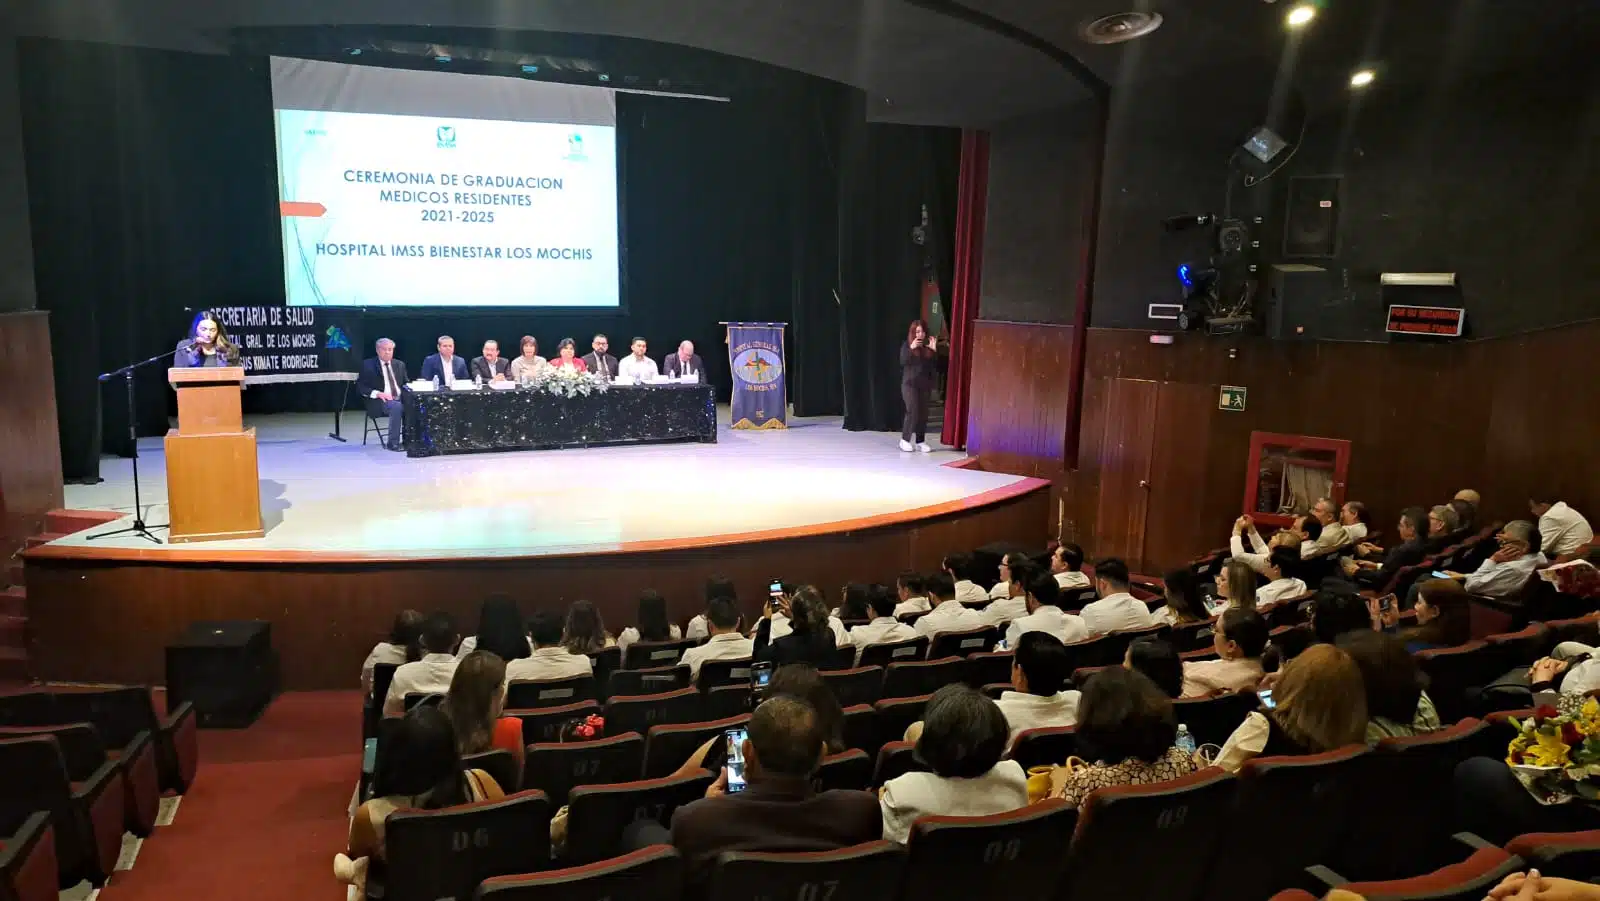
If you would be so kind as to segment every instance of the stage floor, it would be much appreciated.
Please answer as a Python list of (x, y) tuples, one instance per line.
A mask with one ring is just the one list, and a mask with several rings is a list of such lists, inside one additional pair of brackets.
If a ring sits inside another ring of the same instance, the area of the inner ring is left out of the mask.
[[(326, 415), (284, 414), (248, 418), (257, 431), (263, 522), (268, 534), (260, 539), (157, 545), (130, 535), (91, 541), (90, 536), (129, 524), (129, 519), (57, 539), (48, 546), (75, 556), (201, 561), (246, 560), (306, 561), (498, 558), (708, 546), (887, 525), (976, 507), (1031, 489), (1034, 480), (943, 465), (963, 458), (955, 451), (903, 455), (894, 434), (844, 431), (837, 417), (792, 420), (790, 430), (735, 432), (721, 425), (717, 444), (683, 444), (477, 454), (414, 459), (360, 441), (360, 414), (346, 415), (348, 444), (326, 438), (331, 423)], [(66, 485), (66, 507), (133, 512), (131, 460), (105, 457), (99, 486)], [(165, 464), (161, 438), (139, 442), (141, 487), (147, 523), (167, 523)]]

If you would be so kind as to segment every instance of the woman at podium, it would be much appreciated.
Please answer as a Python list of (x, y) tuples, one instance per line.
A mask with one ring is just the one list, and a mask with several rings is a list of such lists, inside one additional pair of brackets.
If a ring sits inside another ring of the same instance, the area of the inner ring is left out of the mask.
[(174, 356), (174, 367), (219, 367), (239, 365), (239, 349), (229, 341), (220, 323), (208, 312), (203, 311), (195, 316), (187, 337), (178, 343)]

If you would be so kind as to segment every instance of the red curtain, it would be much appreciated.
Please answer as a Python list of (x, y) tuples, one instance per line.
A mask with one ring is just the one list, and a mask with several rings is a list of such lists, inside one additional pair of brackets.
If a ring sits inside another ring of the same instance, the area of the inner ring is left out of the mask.
[(979, 305), (989, 161), (989, 135), (986, 131), (964, 130), (962, 134), (954, 247), (954, 276), (948, 314), (950, 352), (941, 440), (946, 446), (964, 447), (966, 439), (973, 333)]

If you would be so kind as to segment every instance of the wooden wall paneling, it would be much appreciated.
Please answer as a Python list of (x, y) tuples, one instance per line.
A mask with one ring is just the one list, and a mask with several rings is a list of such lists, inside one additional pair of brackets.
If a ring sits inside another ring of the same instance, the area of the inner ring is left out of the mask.
[(1100, 461), (1105, 435), (1111, 380), (1104, 378), (1087, 378), (1084, 383), (1085, 394), (1081, 424), (1081, 437), (1078, 469), (1064, 473), (1060, 483), (1060, 508), (1064, 510), (1066, 521), (1057, 525), (1062, 540), (1079, 544), (1092, 557), (1098, 553), (1094, 547), (1100, 486)]
[(63, 483), (54, 380), (49, 376), (53, 369), (47, 311), (28, 311), (0, 314), (0, 384), (6, 387), (0, 391), (0, 557), (8, 558), (25, 537), (40, 530), (45, 512), (63, 505)]
[(1135, 565), (1142, 559), (1152, 460), (1155, 438), (1155, 424), (1159, 382), (1118, 378), (1109, 384), (1104, 434), (1100, 449), (1098, 506), (1092, 554), (1096, 557), (1117, 556)]
[(1135, 565), (1147, 574), (1158, 575), (1195, 555), (1193, 518), (1204, 506), (1210, 474), (1206, 457), (1211, 423), (1218, 415), (1214, 385), (1161, 382), (1158, 388), (1153, 452), (1142, 558)]
[(968, 413), (968, 453), (978, 457), (985, 470), (1048, 478), (1061, 473), (1063, 436), (1066, 428), (1066, 377), (1071, 350), (1071, 327), (981, 320), (975, 323), (971, 389), (972, 400)]
[(1474, 486), (1483, 493), (1488, 515), (1501, 520), (1530, 517), (1526, 501), (1531, 490), (1554, 491), (1596, 525), (1600, 522), (1600, 400), (1594, 396), (1600, 384), (1600, 322), (1588, 325), (1473, 344), (1470, 368), (1475, 377), (1464, 391), (1481, 417), (1487, 408), (1483, 471)]

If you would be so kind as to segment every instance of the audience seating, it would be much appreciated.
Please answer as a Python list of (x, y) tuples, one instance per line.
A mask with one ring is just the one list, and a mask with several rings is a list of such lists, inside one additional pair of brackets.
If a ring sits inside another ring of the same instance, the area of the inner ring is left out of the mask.
[(824, 758), (812, 778), (813, 791), (820, 792), (836, 789), (866, 790), (872, 780), (874, 761), (861, 749), (850, 749)]
[(822, 677), (842, 707), (850, 707), (859, 704), (872, 704), (881, 699), (884, 679), (884, 668), (876, 666), (861, 667), (821, 673)]
[(1307, 614), (1303, 604), (1314, 597), (1314, 592), (1309, 591), (1301, 595), (1282, 599), (1265, 608), (1264, 615), (1269, 628), (1298, 625), (1307, 622)]
[(1306, 872), (1321, 884), (1323, 891), (1338, 888), (1353, 893), (1367, 901), (1415, 901), (1422, 898), (1431, 901), (1478, 901), (1507, 876), (1525, 869), (1527, 865), (1522, 859), (1469, 833), (1457, 833), (1453, 838), (1473, 851), (1465, 860), (1449, 864), (1423, 875), (1384, 881), (1352, 882), (1325, 866), (1310, 867)]
[(621, 668), (622, 649), (613, 645), (588, 654), (592, 664), (592, 673), (596, 682), (597, 699), (602, 701), (609, 697), (610, 691), (609, 681), (612, 674)]
[(870, 705), (860, 704), (843, 708), (842, 732), (846, 747), (864, 750), (870, 757), (875, 755), (877, 747), (877, 721), (876, 712)]
[[(163, 718), (157, 716), (148, 688), (134, 687), (40, 693), (49, 699), (47, 709), (32, 712), (44, 712), (44, 719), (15, 725), (39, 725), (87, 722), (95, 727), (106, 747), (125, 751), (136, 743), (141, 732), (147, 732), (154, 743), (161, 789), (183, 793), (192, 781), (198, 766), (197, 724), (192, 706), (188, 701), (180, 704)], [(26, 702), (37, 707), (41, 701)]]
[(1069, 671), (1084, 667), (1119, 665), (1125, 656), (1128, 642), (1115, 634), (1097, 636), (1065, 645), (1069, 658), (1068, 667)]
[(621, 670), (656, 668), (677, 665), (684, 651), (700, 643), (692, 638), (674, 641), (654, 642), (640, 641), (632, 643), (622, 655)]
[(634, 731), (646, 735), (652, 726), (698, 722), (701, 718), (702, 698), (698, 689), (683, 688), (678, 690), (633, 696), (614, 695), (606, 701), (604, 716), (608, 732)]
[(586, 863), (605, 859), (620, 852), (624, 830), (637, 820), (654, 820), (668, 827), (673, 812), (680, 806), (702, 798), (714, 780), (711, 774), (703, 772), (689, 776), (617, 783), (583, 785), (573, 789), (568, 800), (567, 843), (564, 859), (572, 863)]
[(924, 695), (910, 698), (885, 699), (874, 705), (877, 725), (876, 731), (877, 739), (870, 747), (862, 747), (870, 754), (876, 754), (879, 747), (886, 743), (900, 740), (912, 723), (920, 720), (930, 695)]
[(1168, 640), (1172, 628), (1165, 623), (1143, 629), (1117, 632), (1112, 633), (1105, 637), (1111, 639), (1115, 648), (1114, 659), (1106, 660), (1102, 665), (1120, 665), (1125, 658), (1127, 649), (1134, 641), (1142, 639), (1153, 639)]
[(676, 690), (689, 687), (691, 682), (690, 668), (686, 665), (674, 665), (660, 668), (619, 670), (611, 674), (606, 699), (625, 696), (636, 696)]
[(1208, 898), (1215, 901), (1264, 898), (1278, 888), (1299, 883), (1304, 868), (1335, 859), (1341, 842), (1346, 840), (1367, 771), (1364, 758), (1370, 753), (1365, 745), (1354, 745), (1321, 754), (1293, 757), (1259, 757), (1246, 762), (1240, 769), (1230, 822), (1249, 823), (1252, 834), (1261, 837), (1281, 837), (1259, 853), (1219, 853), (1211, 872)]
[(917, 621), (928, 613), (924, 611), (922, 612), (916, 612), (901, 614), (896, 617), (899, 622), (906, 625), (914, 626)]
[(1589, 881), (1600, 874), (1600, 829), (1567, 833), (1531, 833), (1518, 836), (1504, 847), (1507, 851), (1527, 861), (1530, 866), (1549, 876)]
[(1014, 690), (1014, 684), (1007, 682), (1001, 682), (999, 683), (993, 683), (981, 686), (978, 690), (985, 696), (993, 700), (999, 700), (1006, 692)]
[(26, 691), (0, 695), (0, 726), (48, 725), (55, 723), (54, 698), (52, 693), (43, 691)]
[(629, 732), (587, 742), (533, 744), (527, 748), (524, 766), (524, 788), (542, 790), (556, 806), (567, 803), (571, 788), (582, 785), (626, 782), (635, 778), (642, 768), (645, 740), (639, 733)]
[(901, 882), (906, 860), (905, 851), (896, 843), (880, 840), (834, 851), (786, 853), (726, 852), (719, 855), (711, 874), (708, 901), (757, 901), (761, 899), (797, 899), (801, 901), (884, 901), (893, 897)]
[(36, 811), (26, 817), (12, 833), (8, 827), (0, 832), (0, 899), (7, 901), (58, 901), (58, 870), (53, 831), (50, 825), (50, 814), (45, 811)]
[(436, 810), (399, 810), (389, 816), (385, 828), (386, 863), (374, 860), (369, 871), (369, 898), (375, 881), (382, 886), (384, 901), (469, 901), (480, 883), (490, 877), (541, 870), (548, 866), (550, 856), (549, 839), (550, 802), (541, 791), (523, 791), (498, 800), (477, 802)]
[(521, 680), (508, 683), (505, 704), (509, 707), (524, 709), (564, 706), (586, 700), (595, 700), (598, 696), (593, 675), (587, 675), (558, 680)]
[(885, 670), (882, 695), (889, 698), (907, 697), (933, 693), (945, 685), (962, 682), (966, 669), (965, 659), (957, 657), (951, 657), (939, 660), (890, 663)]
[(1018, 734), (1007, 756), (1018, 763), (1025, 771), (1032, 767), (1048, 765), (1060, 766), (1078, 752), (1075, 726), (1030, 728)]
[(683, 861), (675, 849), (668, 845), (653, 845), (616, 858), (578, 866), (537, 873), (492, 877), (481, 883), (476, 898), (480, 901), (677, 901), (681, 895), (683, 880)]
[(938, 660), (948, 657), (966, 657), (972, 654), (990, 652), (1003, 635), (997, 627), (983, 627), (964, 631), (936, 633), (933, 637), (927, 652), (927, 660)]
[(1600, 646), (1600, 614), (1590, 614), (1578, 618), (1549, 621), (1544, 624), (1547, 628), (1550, 647), (1545, 650), (1546, 654), (1558, 644), (1565, 641), (1576, 641), (1593, 646)]
[(705, 692), (703, 707), (704, 715), (711, 719), (721, 719), (748, 713), (753, 709), (751, 690), (748, 685), (740, 684), (715, 686)]
[(870, 785), (875, 789), (881, 787), (887, 782), (906, 773), (916, 771), (926, 771), (926, 767), (915, 755), (915, 743), (906, 741), (892, 741), (884, 744), (877, 753), (875, 765)]
[(491, 776), (507, 795), (519, 790), (522, 783), (522, 775), (515, 758), (510, 751), (503, 749), (496, 749), (462, 756), (462, 765), (464, 769), (479, 769)]
[(428, 705), (441, 705), (445, 699), (445, 695), (436, 693), (408, 692), (403, 697), (404, 710), (408, 712), (417, 707)]
[(1011, 683), (1014, 654), (1010, 651), (974, 654), (967, 657), (967, 683), (975, 688), (996, 683)]
[(693, 752), (709, 740), (721, 737), (725, 730), (745, 725), (749, 720), (748, 713), (715, 721), (684, 724), (656, 725), (650, 728), (646, 738), (642, 778), (649, 779), (664, 777), (673, 773), (686, 762)]
[(853, 645), (848, 644), (835, 647), (829, 660), (818, 668), (824, 672), (850, 669), (856, 666), (856, 649)]
[(929, 641), (925, 635), (912, 639), (889, 643), (870, 645), (861, 650), (856, 667), (879, 666), (887, 667), (890, 663), (914, 661), (925, 659)]
[(1071, 682), (1073, 687), (1081, 690), (1087, 683), (1088, 679), (1098, 672), (1113, 667), (1101, 666), (1095, 666), (1091, 667), (1081, 667), (1073, 671), (1071, 675)]
[(32, 736), (0, 740), (0, 774), (4, 774), (6, 789), (0, 796), (0, 825), (7, 829), (22, 823), (36, 811), (49, 811), (55, 843), (60, 888), (67, 888), (84, 879), (101, 886), (110, 877), (120, 853), (124, 821), (124, 795), (117, 763), (106, 761), (87, 779), (75, 784), (70, 778), (56, 738), (52, 736)]
[(697, 686), (703, 690), (718, 686), (733, 685), (750, 686), (752, 659), (747, 657), (733, 660), (722, 660), (706, 661), (701, 665), (696, 682)]
[(987, 598), (981, 601), (965, 601), (959, 602), (967, 609), (978, 611), (982, 611), (992, 604), (993, 600)]
[(378, 720), (382, 717), (383, 706), (395, 672), (401, 664), (376, 663), (373, 670), (371, 693), (365, 701), (363, 715), (363, 738), (373, 738), (376, 734)]
[[(1542, 623), (1532, 623), (1518, 631), (1486, 635), (1483, 639), (1499, 658), (1495, 665), (1497, 673), (1516, 666), (1530, 664), (1545, 654), (1552, 645), (1549, 628)], [(1481, 686), (1486, 683), (1476, 683)]]
[(148, 732), (139, 732), (130, 746), (119, 751), (107, 750), (94, 726), (86, 723), (51, 726), (24, 726), (0, 727), (0, 738), (34, 735), (53, 735), (58, 741), (71, 781), (86, 782), (108, 760), (115, 762), (123, 775), (125, 822), (127, 830), (141, 837), (150, 836), (159, 813), (160, 791), (155, 759)]
[(502, 715), (518, 718), (523, 723), (523, 743), (559, 742), (562, 725), (570, 721), (583, 718), (602, 712), (600, 707), (595, 701), (583, 701), (563, 706), (531, 709), (505, 709)]
[(1097, 591), (1092, 587), (1063, 590), (1060, 594), (1058, 604), (1061, 610), (1077, 611), (1099, 599)]
[(898, 897), (907, 901), (926, 899), (982, 899), (1000, 894), (1017, 899), (1051, 899), (1067, 864), (1064, 849), (1069, 846), (1078, 818), (1078, 810), (1060, 801), (1045, 801), (1005, 813), (974, 817), (927, 816), (913, 823), (908, 848), (906, 881)]
[[(1071, 844), (1068, 849), (1065, 875), (1057, 899), (1061, 901), (1103, 901), (1115, 898), (1147, 898), (1165, 901), (1191, 901), (1200, 897), (1210, 865), (1221, 840), (1236, 841), (1223, 827), (1233, 801), (1234, 777), (1215, 767), (1179, 779), (1157, 784), (1119, 786), (1092, 791), (1084, 800)], [(1152, 840), (1158, 840), (1161, 849), (1153, 859), (1129, 861), (1129, 849), (1150, 849)]]
[(1175, 649), (1181, 652), (1199, 649), (1212, 645), (1214, 622), (1207, 622), (1183, 624), (1171, 627), (1169, 638)]
[(1179, 723), (1186, 725), (1198, 744), (1224, 744), (1228, 738), (1259, 705), (1259, 699), (1252, 691), (1205, 698), (1179, 699), (1174, 701), (1175, 712)]
[(1467, 689), (1489, 685), (1502, 671), (1500, 653), (1483, 641), (1470, 641), (1455, 647), (1420, 651), (1414, 655), (1419, 667), (1429, 676), (1429, 695), (1436, 707), (1442, 722), (1454, 722), (1467, 715), (1480, 712), (1469, 709)]

